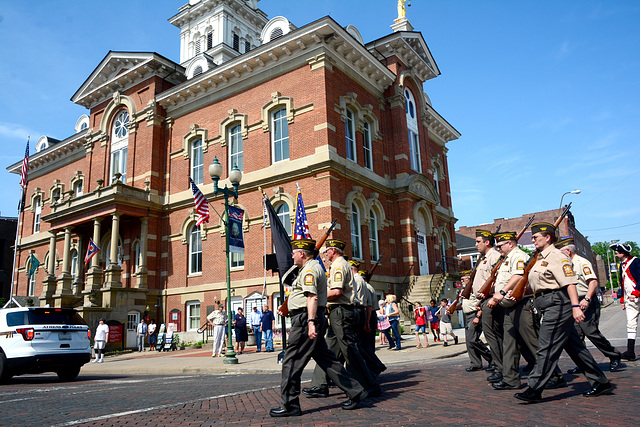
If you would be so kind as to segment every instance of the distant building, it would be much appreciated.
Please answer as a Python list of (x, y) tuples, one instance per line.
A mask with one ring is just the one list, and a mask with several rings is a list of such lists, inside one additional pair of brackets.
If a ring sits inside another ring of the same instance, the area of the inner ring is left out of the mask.
[(0, 297), (7, 301), (9, 300), (10, 296), (11, 280), (12, 274), (13, 258), (14, 254), (13, 249), (15, 242), (17, 223), (17, 218), (0, 217)]

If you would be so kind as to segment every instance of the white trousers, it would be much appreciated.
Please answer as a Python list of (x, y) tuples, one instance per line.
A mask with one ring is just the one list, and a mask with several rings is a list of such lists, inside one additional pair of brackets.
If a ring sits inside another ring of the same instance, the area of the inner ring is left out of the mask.
[(638, 298), (634, 303), (625, 298), (625, 308), (627, 319), (627, 329), (628, 339), (636, 339), (636, 334), (638, 323), (638, 319), (640, 312)]
[(215, 356), (219, 354), (224, 347), (225, 329), (225, 325), (215, 325), (213, 333), (213, 351), (212, 355)]

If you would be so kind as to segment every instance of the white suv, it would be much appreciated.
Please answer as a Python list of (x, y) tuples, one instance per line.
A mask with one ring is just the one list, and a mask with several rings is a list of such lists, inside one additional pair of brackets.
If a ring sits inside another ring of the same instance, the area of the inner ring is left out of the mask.
[(14, 308), (0, 309), (0, 382), (6, 381), (15, 375), (31, 373), (56, 372), (61, 381), (71, 381), (77, 377), (82, 366), (91, 360), (90, 330), (80, 315), (72, 309), (20, 307)]

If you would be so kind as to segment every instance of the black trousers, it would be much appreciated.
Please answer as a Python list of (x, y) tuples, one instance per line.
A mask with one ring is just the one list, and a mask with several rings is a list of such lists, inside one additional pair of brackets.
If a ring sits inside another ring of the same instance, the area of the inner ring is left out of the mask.
[(601, 332), (599, 328), (600, 309), (601, 310), (599, 299), (593, 298), (590, 302), (588, 308), (584, 311), (585, 319), (584, 321), (576, 324), (577, 331), (581, 339), (584, 340), (585, 336), (607, 357), (612, 360), (621, 358), (622, 354), (615, 348)]
[(488, 307), (489, 297), (481, 303), (482, 309), (482, 325), (483, 331), (491, 352), (493, 362), (495, 365), (498, 372), (502, 373), (503, 369), (503, 338), (504, 308), (499, 305), (495, 306), (493, 309)]
[(482, 368), (482, 359), (486, 360), (487, 364), (491, 364), (492, 360), (491, 352), (485, 343), (479, 339), (482, 332), (482, 322), (480, 321), (476, 324), (472, 323), (476, 316), (476, 312), (468, 314), (464, 314), (465, 324), (465, 341), (470, 361), (470, 365), (473, 367)]

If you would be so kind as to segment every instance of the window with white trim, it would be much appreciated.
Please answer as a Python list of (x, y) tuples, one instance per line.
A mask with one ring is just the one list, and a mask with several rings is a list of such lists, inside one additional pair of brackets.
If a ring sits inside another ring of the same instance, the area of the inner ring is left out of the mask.
[(200, 301), (194, 301), (192, 302), (188, 302), (186, 305), (187, 316), (186, 323), (187, 330), (197, 330), (200, 326)]
[(30, 296), (34, 296), (35, 294), (36, 274), (36, 272), (34, 272), (34, 273), (29, 279), (28, 287), (28, 291), (27, 295)]
[(73, 187), (74, 193), (76, 197), (81, 196), (83, 193), (83, 180), (81, 179), (75, 182)]
[(196, 226), (194, 222), (189, 232), (189, 274), (194, 274), (202, 272), (202, 246), (201, 233), (200, 226)]
[(202, 139), (198, 138), (191, 141), (190, 146), (191, 153), (190, 160), (190, 173), (193, 180), (197, 185), (203, 185), (203, 152)]
[(244, 267), (244, 258), (245, 258), (243, 253), (237, 253), (231, 252), (230, 255), (229, 259), (231, 269), (238, 269)]
[(244, 172), (243, 165), (243, 141), (241, 129), (241, 124), (233, 125), (229, 130), (229, 141), (230, 153), (229, 160), (230, 162), (229, 167), (229, 171), (232, 170), (234, 165), (238, 167), (241, 172)]
[(357, 259), (362, 259), (361, 240), (361, 234), (360, 217), (358, 207), (354, 204), (352, 204), (351, 208), (352, 212), (350, 229), (351, 227), (351, 240), (352, 258)]
[[(122, 265), (123, 257), (123, 252), (122, 243), (119, 237), (118, 242), (117, 255), (117, 259), (115, 260), (115, 264), (116, 263), (120, 266)], [(107, 267), (111, 262), (110, 258), (111, 250), (111, 239), (109, 238), (105, 254), (105, 259)]]
[(277, 109), (272, 115), (271, 130), (272, 148), (273, 156), (272, 154), (273, 163), (289, 159), (289, 133), (286, 108)]
[(291, 222), (290, 213), (290, 209), (287, 203), (283, 203), (276, 207), (276, 211), (278, 218), (286, 231), (290, 239), (292, 237)]
[(374, 169), (373, 168), (372, 161), (372, 147), (371, 130), (371, 126), (369, 122), (365, 121), (363, 125), (363, 140), (364, 162), (364, 167), (370, 170)]
[(34, 212), (34, 228), (33, 232), (37, 234), (40, 230), (41, 216), (42, 205), (41, 201), (41, 197), (36, 197), (34, 200), (35, 207)]
[(409, 153), (411, 168), (413, 170), (420, 173), (422, 172), (420, 157), (418, 126), (417, 114), (415, 100), (412, 93), (407, 89), (405, 89), (405, 109), (408, 129)]
[(370, 250), (371, 260), (378, 260), (379, 256), (378, 257), (379, 252), (378, 239), (378, 222), (376, 213), (372, 210), (370, 210), (369, 225), (369, 234)]
[(212, 48), (213, 46), (213, 32), (211, 31), (207, 33), (207, 50)]
[(354, 161), (356, 161), (355, 138), (355, 132), (354, 113), (348, 107), (346, 110), (345, 130), (346, 152), (347, 159)]
[(121, 174), (121, 182), (126, 183), (127, 156), (129, 128), (129, 120), (130, 120), (128, 111), (122, 110), (115, 118), (112, 130), (111, 157), (110, 184), (115, 181), (117, 172)]
[(140, 261), (140, 244), (139, 242), (135, 242), (133, 248), (133, 255), (134, 253), (133, 262), (133, 270), (134, 274), (138, 272)]
[(239, 48), (240, 42), (239, 36), (237, 34), (233, 34), (233, 49), (239, 52)]
[(70, 273), (72, 277), (72, 282), (75, 282), (78, 275), (78, 251), (75, 249), (71, 251), (71, 258)]

